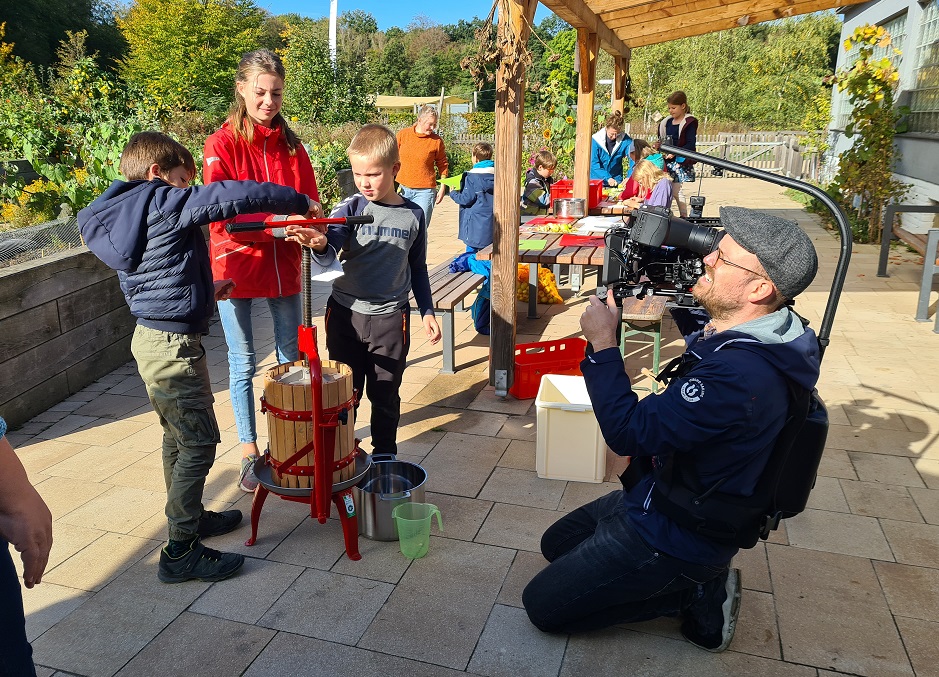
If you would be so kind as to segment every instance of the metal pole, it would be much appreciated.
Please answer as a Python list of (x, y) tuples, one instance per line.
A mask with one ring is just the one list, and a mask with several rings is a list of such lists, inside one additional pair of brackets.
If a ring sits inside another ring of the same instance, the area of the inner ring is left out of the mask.
[(333, 70), (335, 71), (337, 58), (337, 26), (338, 0), (330, 0), (329, 33), (329, 45), (330, 57)]

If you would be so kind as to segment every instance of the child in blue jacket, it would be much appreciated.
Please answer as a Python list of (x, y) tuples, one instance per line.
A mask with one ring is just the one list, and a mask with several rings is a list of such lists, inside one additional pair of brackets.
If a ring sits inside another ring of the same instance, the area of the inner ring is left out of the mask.
[(463, 174), (459, 189), (451, 192), (452, 199), (460, 206), (458, 238), (467, 245), (468, 250), (477, 251), (493, 243), (494, 164), (492, 160), (493, 148), (489, 143), (481, 142), (475, 145), (472, 152), (474, 167)]
[(212, 582), (229, 577), (242, 567), (244, 555), (218, 552), (202, 545), (201, 538), (226, 534), (238, 525), (243, 515), (237, 509), (216, 513), (202, 508), (204, 482), (214, 461), (220, 435), (213, 408), (214, 397), (201, 338), (207, 331), (217, 300), (227, 298), (234, 286), (231, 280), (213, 281), (208, 250), (201, 226), (241, 214), (262, 213), (321, 215), (320, 205), (291, 188), (270, 183), (223, 181), (197, 187), (188, 187), (196, 171), (193, 157), (185, 147), (162, 133), (148, 131), (133, 135), (121, 155), (120, 170), (127, 181), (115, 180), (104, 193), (77, 214), (81, 234), (90, 250), (117, 273), (124, 296), (137, 322), (131, 348), (148, 395), (164, 429), (162, 453), (167, 490), (168, 545), (161, 550), (157, 577), (166, 584), (195, 579)]

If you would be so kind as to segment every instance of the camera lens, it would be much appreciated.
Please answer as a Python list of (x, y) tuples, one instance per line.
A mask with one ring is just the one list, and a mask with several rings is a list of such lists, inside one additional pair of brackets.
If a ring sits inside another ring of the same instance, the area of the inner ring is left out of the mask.
[(679, 218), (671, 217), (668, 232), (662, 243), (662, 245), (685, 248), (704, 257), (716, 248), (722, 232), (704, 225), (694, 224)]
[(667, 209), (643, 207), (634, 213), (634, 221), (629, 237), (640, 244), (653, 247), (668, 246), (685, 248), (704, 257), (715, 249), (723, 232), (704, 225), (694, 224), (676, 217), (670, 216)]

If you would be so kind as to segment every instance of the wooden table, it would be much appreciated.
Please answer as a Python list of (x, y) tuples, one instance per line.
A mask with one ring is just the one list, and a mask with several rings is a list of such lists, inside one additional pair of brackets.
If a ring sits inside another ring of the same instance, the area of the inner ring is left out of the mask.
[(604, 200), (599, 203), (593, 208), (588, 211), (588, 214), (592, 216), (609, 215), (630, 215), (632, 210), (626, 205), (622, 203)]
[[(519, 241), (530, 239), (547, 241), (545, 248), (539, 251), (519, 250), (519, 262), (529, 264), (529, 306), (527, 318), (537, 319), (537, 281), (538, 265), (551, 266), (557, 264), (569, 264), (571, 268), (571, 287), (574, 292), (578, 294), (583, 278), (583, 266), (594, 266), (602, 270), (604, 263), (604, 247), (584, 246), (573, 246), (563, 247), (558, 244), (564, 234), (556, 233), (533, 232), (519, 234)], [(488, 260), (492, 259), (492, 244), (476, 253), (478, 260)]]

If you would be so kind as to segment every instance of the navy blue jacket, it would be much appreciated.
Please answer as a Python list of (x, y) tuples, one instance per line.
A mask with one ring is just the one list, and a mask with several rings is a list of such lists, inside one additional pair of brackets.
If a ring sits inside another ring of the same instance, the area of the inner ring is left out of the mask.
[[(787, 415), (789, 400), (785, 375), (808, 390), (817, 382), (821, 359), (816, 335), (808, 327), (803, 332), (797, 316), (786, 307), (775, 313), (785, 334), (763, 342), (750, 334), (732, 330), (723, 331), (703, 340), (699, 331), (691, 336), (687, 352), (701, 359), (683, 376), (674, 380), (663, 393), (639, 399), (632, 390), (619, 350), (613, 347), (588, 356), (581, 365), (594, 411), (607, 444), (618, 455), (651, 456), (654, 465), (660, 466), (664, 455), (693, 453), (695, 470), (704, 486), (710, 486), (719, 479), (730, 476), (720, 491), (745, 496), (752, 494)], [(684, 529), (654, 509), (649, 499), (655, 475), (648, 474), (623, 496), (629, 519), (649, 546), (685, 561), (709, 565), (725, 565), (738, 550)]]
[(138, 324), (162, 331), (177, 333), (205, 333), (214, 310), (215, 296), (208, 250), (201, 227), (211, 222), (230, 219), (239, 214), (264, 213), (288, 214), (307, 213), (309, 198), (289, 187), (251, 181), (224, 181), (182, 189), (174, 187), (159, 179), (149, 181), (114, 181), (105, 192), (78, 214), (78, 224), (85, 243), (96, 256), (117, 272), (121, 287), (132, 314), (138, 318)]
[(493, 243), (494, 171), (493, 167), (474, 168), (463, 174), (459, 190), (451, 191), (450, 196), (460, 206), (458, 238), (468, 246), (479, 250)]

